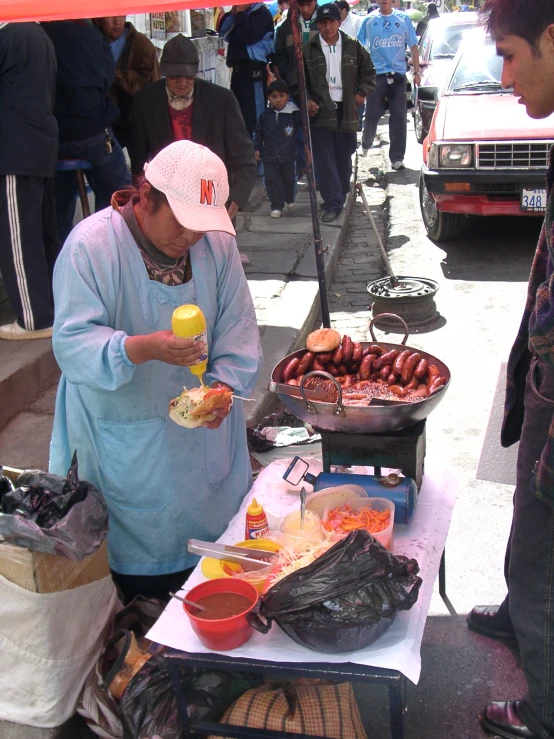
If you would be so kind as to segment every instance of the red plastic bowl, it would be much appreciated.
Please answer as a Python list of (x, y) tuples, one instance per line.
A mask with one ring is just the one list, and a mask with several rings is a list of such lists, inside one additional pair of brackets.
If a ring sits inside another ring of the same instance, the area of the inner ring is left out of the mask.
[(218, 651), (227, 651), (237, 648), (247, 642), (253, 633), (253, 629), (246, 620), (246, 614), (252, 610), (256, 604), (259, 597), (257, 589), (251, 583), (239, 579), (227, 578), (219, 578), (201, 583), (190, 590), (186, 596), (188, 600), (196, 601), (205, 596), (216, 593), (236, 593), (246, 596), (251, 601), (251, 605), (243, 612), (229, 618), (209, 620), (200, 618), (192, 614), (190, 605), (183, 604), (183, 608), (189, 618), (192, 628), (204, 646), (210, 649)]

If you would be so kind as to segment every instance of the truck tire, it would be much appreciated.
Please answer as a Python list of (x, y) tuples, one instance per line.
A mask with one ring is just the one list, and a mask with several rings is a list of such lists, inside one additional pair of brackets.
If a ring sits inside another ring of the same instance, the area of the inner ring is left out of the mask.
[(414, 126), (414, 130), (417, 141), (419, 144), (423, 144), (424, 138), (428, 135), (428, 131), (426, 131), (424, 126), (423, 121), (420, 110), (419, 104), (416, 104), (413, 111)]
[(436, 242), (442, 242), (451, 240), (457, 237), (462, 230), (465, 222), (465, 217), (462, 215), (442, 212), (437, 210), (436, 206), (425, 185), (423, 177), (420, 175), (419, 190), (419, 196), (422, 219), (429, 238)]

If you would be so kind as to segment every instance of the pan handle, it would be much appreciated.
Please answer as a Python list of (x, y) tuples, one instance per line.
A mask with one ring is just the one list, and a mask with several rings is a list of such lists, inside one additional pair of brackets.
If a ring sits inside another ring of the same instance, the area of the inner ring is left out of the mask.
[(378, 320), (385, 317), (390, 318), (396, 319), (402, 324), (405, 334), (401, 344), (405, 345), (407, 340), (409, 336), (409, 330), (407, 324), (402, 317), (396, 314), (390, 313), (381, 313), (374, 317), (371, 321), (369, 325), (369, 329), (373, 342), (377, 341), (375, 334), (373, 329)]
[(317, 413), (317, 409), (313, 402), (308, 399), (305, 394), (304, 384), (310, 377), (319, 376), (331, 381), (336, 387), (338, 394), (336, 406), (334, 412), (334, 414), (338, 416), (346, 414), (344, 408), (342, 401), (342, 388), (341, 386), (332, 375), (323, 371), (315, 370), (304, 375), (300, 382), (299, 389), (307, 408), (308, 412), (313, 413)]

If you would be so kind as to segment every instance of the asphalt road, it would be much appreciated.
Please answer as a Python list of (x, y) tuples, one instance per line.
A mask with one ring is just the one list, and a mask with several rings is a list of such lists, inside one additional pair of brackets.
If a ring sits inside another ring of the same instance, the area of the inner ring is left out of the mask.
[[(497, 603), (504, 597), (503, 558), (510, 527), (516, 449), (502, 450), (499, 441), (505, 364), (521, 318), (530, 268), (540, 226), (540, 218), (493, 218), (469, 220), (463, 234), (454, 242), (438, 245), (427, 239), (420, 215), (417, 188), (422, 151), (410, 129), (405, 170), (382, 177), (379, 171), (391, 167), (386, 156), (387, 129), (382, 127), (383, 145), (360, 162), (360, 180), (372, 174), (378, 179), (367, 191), (373, 196), (369, 204), (379, 203), (379, 188), (385, 204), (385, 227), (389, 257), (396, 274), (430, 278), (440, 283), (436, 301), (441, 317), (422, 332), (412, 334), (407, 342), (442, 359), (450, 368), (453, 381), (444, 400), (427, 420), (427, 468), (446, 467), (457, 485), (458, 495), (446, 549), (448, 608), (436, 591), (433, 598), (422, 649), (422, 675), (418, 686), (409, 685), (406, 739), (476, 739), (486, 736), (477, 720), (487, 701), (521, 698), (527, 685), (516, 656), (510, 649), (466, 630), (465, 616), (475, 604)], [(364, 282), (386, 274), (378, 254), (366, 253), (364, 261), (360, 256), (363, 229), (370, 227), (360, 202), (356, 205), (330, 295), (333, 325), (366, 340), (369, 316)], [(388, 737), (386, 692), (357, 688), (357, 695), (367, 726), (374, 725), (373, 737)], [(392, 332), (384, 340), (398, 343), (402, 336)], [(345, 285), (353, 286), (347, 295)]]

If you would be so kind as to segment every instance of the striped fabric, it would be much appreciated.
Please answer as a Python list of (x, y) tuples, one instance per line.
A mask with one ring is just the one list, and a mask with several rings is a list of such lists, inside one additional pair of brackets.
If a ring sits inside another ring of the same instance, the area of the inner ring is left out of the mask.
[[(220, 723), (246, 727), (312, 735), (337, 739), (367, 739), (351, 684), (347, 683), (338, 684), (317, 680), (301, 679), (297, 681), (276, 686), (270, 683), (247, 691), (233, 703), (221, 718)], [(217, 736), (212, 736), (208, 739), (224, 739)]]
[(23, 260), (23, 253), (21, 236), (20, 219), (17, 196), (17, 175), (6, 175), (6, 200), (7, 204), (11, 246), (17, 284), (21, 300), (23, 317), (24, 328), (30, 331), (35, 330), (34, 318)]

